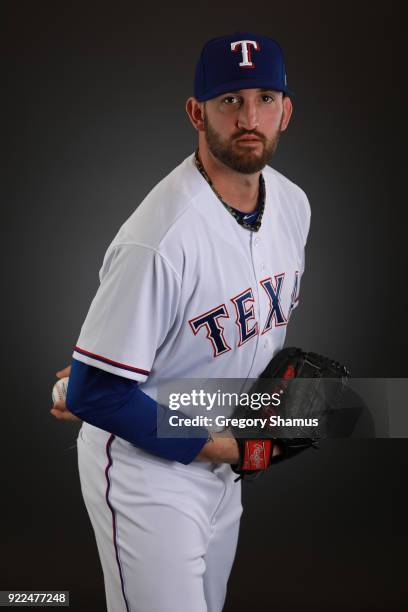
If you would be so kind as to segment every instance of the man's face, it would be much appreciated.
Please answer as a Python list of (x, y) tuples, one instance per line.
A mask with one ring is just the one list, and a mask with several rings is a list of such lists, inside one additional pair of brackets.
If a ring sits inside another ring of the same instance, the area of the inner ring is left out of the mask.
[(275, 152), (277, 147), (284, 117), (284, 105), (282, 93), (271, 90), (261, 89), (244, 89), (237, 92), (227, 93), (210, 100), (204, 104), (204, 131), (208, 147), (214, 157), (233, 170), (246, 174), (251, 174), (262, 170), (271, 159)]

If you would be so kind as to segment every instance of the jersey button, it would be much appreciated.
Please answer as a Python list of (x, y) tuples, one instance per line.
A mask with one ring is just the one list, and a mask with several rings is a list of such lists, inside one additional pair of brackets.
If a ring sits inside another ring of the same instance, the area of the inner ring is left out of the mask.
[(254, 243), (255, 246), (258, 246), (259, 242), (259, 238), (257, 238), (259, 237), (255, 238)]

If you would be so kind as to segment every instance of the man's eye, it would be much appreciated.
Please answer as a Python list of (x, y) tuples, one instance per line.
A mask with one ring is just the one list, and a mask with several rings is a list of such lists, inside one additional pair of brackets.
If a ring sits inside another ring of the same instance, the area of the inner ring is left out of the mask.
[(233, 104), (238, 101), (238, 98), (235, 96), (228, 96), (223, 99), (223, 103), (229, 105)]
[(265, 103), (266, 102), (270, 102), (274, 101), (274, 98), (271, 96), (267, 94), (264, 94), (262, 97)]

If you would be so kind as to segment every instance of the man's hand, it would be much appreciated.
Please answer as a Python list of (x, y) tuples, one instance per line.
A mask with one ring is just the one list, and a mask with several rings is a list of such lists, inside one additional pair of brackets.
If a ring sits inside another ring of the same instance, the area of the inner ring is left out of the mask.
[[(64, 401), (57, 401), (53, 406), (50, 411), (53, 416), (59, 420), (76, 421), (80, 421), (79, 418), (69, 411)], [(56, 375), (59, 379), (70, 376), (71, 366), (68, 366), (63, 369), (57, 372)]]
[[(211, 434), (212, 439), (204, 445), (197, 457), (200, 460), (205, 462), (224, 463), (236, 464), (239, 460), (239, 452), (237, 442), (230, 432), (227, 430), (223, 432)], [(278, 442), (273, 442), (271, 452), (273, 457), (279, 456), (282, 451)]]

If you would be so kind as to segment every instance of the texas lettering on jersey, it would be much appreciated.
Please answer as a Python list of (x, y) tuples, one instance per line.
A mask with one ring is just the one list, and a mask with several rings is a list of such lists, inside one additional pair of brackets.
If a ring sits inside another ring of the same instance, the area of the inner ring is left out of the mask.
[[(260, 281), (260, 285), (263, 289), (269, 301), (269, 311), (265, 322), (261, 330), (261, 335), (270, 331), (275, 327), (287, 325), (292, 311), (298, 300), (299, 271), (295, 271), (295, 279), (290, 300), (289, 308), (285, 315), (281, 301), (285, 273), (276, 274), (273, 279), (269, 277)], [(232, 350), (226, 339), (222, 319), (229, 319), (230, 315), (227, 306), (223, 303), (189, 320), (189, 324), (196, 337), (202, 329), (206, 331), (206, 337), (210, 342), (213, 349), (213, 356), (217, 357)], [(235, 346), (239, 347), (259, 334), (260, 327), (255, 315), (254, 306), (256, 300), (252, 288), (247, 288), (236, 296), (230, 299), (235, 310), (235, 320), (238, 330), (238, 340)]]

